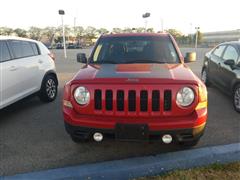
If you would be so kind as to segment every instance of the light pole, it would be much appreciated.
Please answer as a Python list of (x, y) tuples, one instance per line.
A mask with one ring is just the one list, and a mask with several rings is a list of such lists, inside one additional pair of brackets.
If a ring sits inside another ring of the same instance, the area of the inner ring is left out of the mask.
[(75, 16), (74, 18), (74, 35), (76, 38), (76, 22), (77, 18)]
[(196, 31), (195, 42), (195, 52), (197, 50), (198, 36), (198, 32), (200, 28), (201, 27), (195, 27)]
[(59, 15), (61, 15), (62, 25), (62, 32), (63, 40), (64, 52), (64, 56), (66, 60), (67, 58), (66, 47), (65, 32), (64, 24), (63, 17), (65, 14), (64, 10), (59, 10)]
[(146, 19), (145, 22), (145, 31), (146, 33), (147, 25), (148, 22), (146, 18), (150, 17), (150, 13), (149, 14), (148, 12), (144, 14), (143, 13), (142, 18)]
[(161, 19), (161, 27), (163, 33), (164, 31), (164, 21), (162, 17)]
[(189, 31), (189, 35), (190, 41), (189, 40), (190, 45), (192, 45), (194, 40), (194, 36), (192, 32), (193, 26), (193, 24), (192, 23), (188, 24), (191, 25), (188, 27), (190, 27)]

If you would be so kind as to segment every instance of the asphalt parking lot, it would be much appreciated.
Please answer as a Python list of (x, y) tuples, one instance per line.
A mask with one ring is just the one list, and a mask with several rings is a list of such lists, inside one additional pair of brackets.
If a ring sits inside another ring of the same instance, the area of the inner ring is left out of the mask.
[[(66, 133), (63, 124), (63, 119), (61, 109), (61, 102), (63, 86), (79, 69), (82, 66), (76, 62), (76, 53), (82, 51), (89, 54), (90, 50), (68, 50), (68, 60), (63, 59), (63, 55), (61, 50), (55, 50), (56, 58), (56, 63), (60, 85), (59, 86), (59, 94), (57, 100), (49, 104), (45, 104), (39, 101), (37, 97), (29, 97), (0, 111), (0, 175), (11, 175), (19, 173), (35, 171), (46, 169), (77, 165), (81, 164), (128, 158), (141, 156), (152, 155), (173, 151), (180, 150), (179, 147), (172, 145), (165, 145), (158, 143), (143, 143), (117, 142), (113, 140), (108, 140), (101, 143), (90, 142), (83, 144), (74, 144)], [(231, 99), (215, 88), (208, 88), (209, 98), (209, 116), (206, 131), (200, 142), (195, 148), (209, 146), (240, 142), (240, 115), (233, 110)], [(196, 74), (200, 75), (201, 66), (204, 53), (209, 49), (198, 49), (198, 61), (189, 65)], [(183, 54), (188, 51), (192, 51), (192, 49), (182, 49)]]

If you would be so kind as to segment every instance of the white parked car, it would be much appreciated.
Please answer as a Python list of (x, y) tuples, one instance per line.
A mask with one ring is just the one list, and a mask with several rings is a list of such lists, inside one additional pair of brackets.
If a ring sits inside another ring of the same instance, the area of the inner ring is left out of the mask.
[(32, 94), (37, 94), (43, 102), (49, 102), (54, 101), (57, 95), (58, 85), (58, 81), (55, 67), (54, 56), (50, 52), (41, 42), (23, 38), (0, 36), (0, 109), (1, 109), (11, 104)]

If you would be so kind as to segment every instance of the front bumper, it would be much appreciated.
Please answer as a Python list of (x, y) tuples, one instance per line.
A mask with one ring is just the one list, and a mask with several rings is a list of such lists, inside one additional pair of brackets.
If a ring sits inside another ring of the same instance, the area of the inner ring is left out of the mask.
[(142, 124), (147, 126), (148, 130), (149, 139), (159, 139), (165, 134), (169, 134), (173, 136), (173, 140), (180, 142), (191, 141), (199, 139), (202, 135), (204, 131), (207, 118), (207, 108), (202, 108), (194, 111), (190, 114), (186, 116), (164, 116), (160, 117), (146, 116), (147, 117), (138, 116), (140, 117), (122, 116), (123, 117), (117, 116), (91, 115), (82, 115), (76, 112), (71, 108), (64, 107), (63, 112), (65, 124), (66, 129), (69, 134), (73, 136), (86, 137), (86, 138), (92, 136), (94, 132), (99, 132), (107, 136), (115, 137), (116, 133), (116, 128), (118, 124), (122, 124), (137, 125)]
[[(148, 140), (155, 141), (161, 141), (162, 136), (168, 134), (172, 136), (173, 138), (173, 142), (188, 142), (197, 140), (203, 135), (205, 128), (205, 123), (197, 127), (190, 129), (173, 129), (169, 130), (153, 131), (149, 131), (149, 133)], [(112, 138), (116, 138), (116, 129), (105, 129), (93, 128), (77, 126), (74, 126), (65, 122), (65, 128), (68, 133), (72, 136), (79, 138), (86, 139), (91, 138), (95, 132), (103, 133), (104, 137)], [(136, 141), (141, 139), (126, 139), (128, 140), (132, 140)]]

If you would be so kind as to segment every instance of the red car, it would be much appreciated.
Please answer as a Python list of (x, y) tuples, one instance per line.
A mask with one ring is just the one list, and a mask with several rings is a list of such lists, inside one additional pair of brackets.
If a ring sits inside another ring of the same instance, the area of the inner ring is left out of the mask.
[[(204, 131), (207, 118), (207, 91), (205, 86), (199, 78), (184, 63), (184, 59), (175, 41), (170, 34), (162, 33), (140, 33), (133, 34), (114, 34), (104, 35), (100, 37), (95, 46), (88, 60), (85, 54), (81, 53), (77, 55), (78, 62), (87, 63), (79, 71), (72, 80), (65, 85), (63, 103), (63, 111), (66, 130), (70, 135), (74, 142), (79, 142), (87, 140), (92, 137), (96, 141), (101, 141), (106, 137), (114, 137), (120, 140), (160, 140), (167, 144), (175, 142), (179, 144), (192, 146), (198, 142)], [(192, 59), (186, 58), (185, 62)]]

